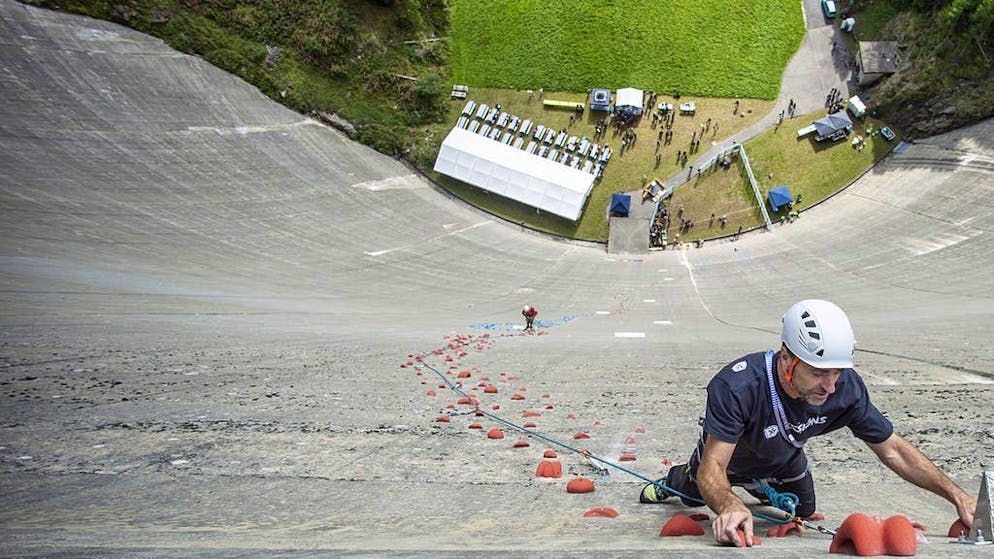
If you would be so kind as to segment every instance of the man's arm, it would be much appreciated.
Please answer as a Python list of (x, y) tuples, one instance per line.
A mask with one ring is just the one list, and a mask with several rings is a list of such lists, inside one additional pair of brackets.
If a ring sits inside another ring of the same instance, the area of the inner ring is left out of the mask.
[[(753, 536), (753, 528), (752, 515), (741, 499), (733, 492), (726, 471), (736, 445), (707, 435), (706, 441), (698, 470), (697, 479), (698, 487), (706, 503), (717, 515), (713, 523), (713, 530), (717, 543), (732, 544), (738, 546), (752, 546)], [(736, 531), (740, 528), (744, 531), (745, 541), (741, 542)]]
[(895, 432), (890, 437), (881, 443), (867, 444), (883, 463), (905, 480), (944, 498), (955, 506), (960, 520), (968, 527), (972, 525), (976, 504), (976, 500), (968, 495), (965, 491), (953, 482), (942, 472), (916, 447)]

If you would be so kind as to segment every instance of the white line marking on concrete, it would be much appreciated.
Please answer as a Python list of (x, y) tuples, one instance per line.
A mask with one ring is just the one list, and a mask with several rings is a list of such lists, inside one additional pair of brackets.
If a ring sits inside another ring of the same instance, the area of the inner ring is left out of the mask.
[(357, 183), (350, 186), (353, 188), (364, 188), (371, 191), (394, 190), (403, 190), (424, 188), (428, 185), (413, 173), (408, 175), (397, 176), (375, 181), (368, 181)]
[[(449, 235), (456, 235), (494, 222), (492, 220), (489, 220), (478, 223), (434, 237), (426, 240), (425, 242), (429, 242)], [(379, 256), (400, 250), (404, 250), (417, 245), (408, 245), (404, 246), (375, 251), (364, 251), (364, 254), (371, 256)]]
[(656, 299), (643, 299), (643, 302), (646, 303), (656, 303)]
[(654, 321), (653, 324), (660, 325), (672, 325), (672, 321), (666, 320), (657, 320), (659, 321)]
[(645, 332), (615, 332), (615, 337), (620, 338), (645, 338)]
[(601, 315), (608, 315), (611, 313), (608, 311), (596, 311), (596, 313), (594, 314)]

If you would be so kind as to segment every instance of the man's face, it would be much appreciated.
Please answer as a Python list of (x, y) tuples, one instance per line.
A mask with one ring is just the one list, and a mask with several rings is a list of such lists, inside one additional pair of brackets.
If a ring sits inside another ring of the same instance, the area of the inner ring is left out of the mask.
[[(841, 373), (841, 369), (819, 369), (799, 360), (793, 370), (793, 376), (790, 383), (792, 388), (809, 404), (816, 406), (823, 405), (831, 394), (835, 392), (835, 385)], [(787, 365), (794, 360), (789, 358)]]

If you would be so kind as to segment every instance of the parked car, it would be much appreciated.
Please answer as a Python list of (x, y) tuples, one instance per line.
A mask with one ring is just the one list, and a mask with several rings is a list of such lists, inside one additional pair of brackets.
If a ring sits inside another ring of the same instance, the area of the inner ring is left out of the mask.
[(886, 140), (891, 141), (895, 139), (896, 135), (889, 127), (883, 127), (880, 132)]
[(822, 9), (826, 17), (830, 19), (834, 19), (836, 15), (837, 11), (836, 4), (834, 0), (821, 0)]

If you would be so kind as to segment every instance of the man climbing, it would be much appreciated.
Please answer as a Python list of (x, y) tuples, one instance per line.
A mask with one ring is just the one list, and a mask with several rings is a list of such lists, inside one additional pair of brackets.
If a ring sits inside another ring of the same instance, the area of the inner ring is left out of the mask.
[(525, 331), (534, 330), (533, 325), (534, 320), (538, 313), (537, 309), (534, 307), (529, 305), (525, 305), (522, 310), (522, 314), (525, 318), (526, 322)]
[[(907, 481), (941, 496), (953, 504), (962, 523), (971, 527), (977, 502), (939, 470), (922, 452), (895, 432), (892, 425), (871, 402), (865, 384), (852, 367), (855, 345), (853, 330), (845, 313), (836, 304), (821, 300), (803, 300), (789, 308), (782, 318), (781, 350), (749, 354), (725, 366), (708, 384), (706, 411), (698, 444), (687, 465), (672, 466), (665, 479), (642, 487), (640, 502), (661, 502), (674, 494), (667, 491), (667, 487), (704, 502), (717, 514), (713, 526), (716, 542), (740, 546), (752, 544), (753, 524), (751, 512), (731, 488), (737, 485), (766, 503), (770, 497), (764, 486), (778, 493), (794, 493), (798, 498), (794, 515), (806, 519), (815, 512), (815, 485), (802, 447), (809, 438), (846, 427), (867, 444), (881, 462)], [(687, 506), (698, 506), (702, 503), (680, 497)], [(743, 543), (736, 533), (740, 528), (746, 535)]]

